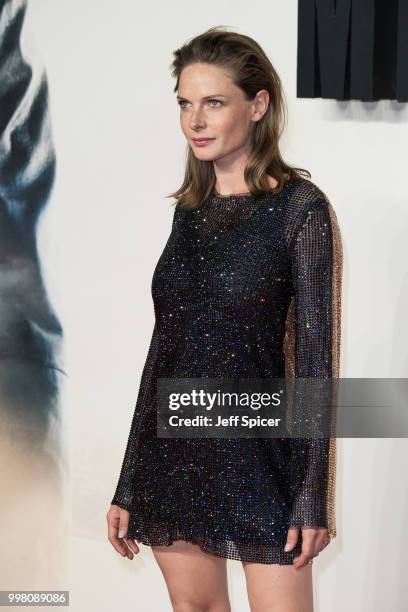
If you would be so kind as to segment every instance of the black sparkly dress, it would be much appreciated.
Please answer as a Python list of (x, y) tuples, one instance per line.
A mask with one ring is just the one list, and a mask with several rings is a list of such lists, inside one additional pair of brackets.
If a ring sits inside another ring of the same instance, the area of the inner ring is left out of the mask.
[(280, 193), (271, 191), (256, 199), (249, 194), (222, 196), (213, 193), (199, 208), (186, 210), (176, 203), (171, 233), (154, 272), (152, 283), (155, 323), (140, 386), (119, 480), (112, 502), (130, 512), (128, 537), (148, 545), (169, 545), (176, 540), (183, 539), (197, 544), (205, 551), (225, 558), (262, 563), (290, 564), (301, 551), (302, 534), (294, 551), (284, 553), (288, 527), (293, 526), (327, 527), (331, 537), (336, 537), (334, 503), (336, 438), (313, 439), (207, 438), (157, 438), (156, 385), (158, 377), (177, 378), (337, 377), (339, 373), (342, 252), (340, 233), (335, 213), (326, 195), (309, 179), (297, 177), (286, 183)]

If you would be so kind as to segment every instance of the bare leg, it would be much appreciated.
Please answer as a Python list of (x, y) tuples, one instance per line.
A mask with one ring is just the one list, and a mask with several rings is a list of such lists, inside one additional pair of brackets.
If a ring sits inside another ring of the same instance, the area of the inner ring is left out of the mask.
[(227, 573), (227, 559), (203, 552), (199, 546), (183, 540), (175, 541), (171, 546), (152, 546), (152, 551), (165, 579), (174, 612), (231, 612), (228, 594)]
[(251, 612), (313, 612), (312, 565), (308, 564), (298, 569), (291, 565), (263, 564), (243, 562), (243, 566), (245, 573), (248, 596)]

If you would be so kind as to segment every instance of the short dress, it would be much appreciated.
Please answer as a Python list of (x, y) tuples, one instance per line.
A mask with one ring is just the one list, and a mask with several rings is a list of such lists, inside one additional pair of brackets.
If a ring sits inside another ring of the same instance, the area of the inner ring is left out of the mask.
[(157, 378), (234, 378), (339, 377), (342, 252), (340, 232), (335, 212), (324, 192), (310, 180), (298, 175), (286, 182), (280, 191), (272, 190), (256, 197), (249, 193), (223, 196), (214, 191), (195, 209), (185, 209), (176, 201), (171, 232), (154, 271), (151, 287), (155, 321), (117, 486), (111, 502), (130, 512), (127, 537), (147, 545), (170, 545), (179, 538), (198, 545), (205, 552), (229, 559), (261, 563), (291, 564), (301, 552), (302, 532), (293, 551), (283, 551), (289, 527), (326, 527), (331, 538), (336, 537), (335, 504), (336, 438), (161, 438), (157, 436)]

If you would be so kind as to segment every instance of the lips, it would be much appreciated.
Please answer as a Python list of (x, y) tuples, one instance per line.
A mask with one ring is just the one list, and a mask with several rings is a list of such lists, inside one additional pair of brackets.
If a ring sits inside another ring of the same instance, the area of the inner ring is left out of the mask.
[(192, 139), (193, 143), (197, 146), (204, 146), (212, 142), (216, 138), (201, 138), (199, 139)]

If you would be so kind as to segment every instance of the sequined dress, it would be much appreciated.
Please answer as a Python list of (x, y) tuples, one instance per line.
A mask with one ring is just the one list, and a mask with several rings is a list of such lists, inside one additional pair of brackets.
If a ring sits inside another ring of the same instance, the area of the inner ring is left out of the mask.
[(335, 377), (339, 376), (342, 247), (336, 215), (326, 195), (309, 179), (298, 177), (286, 183), (280, 193), (270, 191), (255, 199), (250, 193), (230, 196), (214, 193), (198, 208), (187, 210), (176, 203), (171, 233), (154, 271), (151, 288), (155, 314), (155, 321), (116, 491), (111, 503), (130, 511), (128, 537), (148, 545), (169, 545), (176, 540), (183, 539), (198, 544), (205, 552), (231, 559), (264, 563), (290, 564), (301, 551), (302, 533), (293, 551), (283, 551), (289, 526), (318, 526), (328, 528), (330, 537), (336, 537), (334, 502), (336, 438), (313, 439), (217, 438), (158, 438), (156, 419), (156, 378), (207, 377)]

